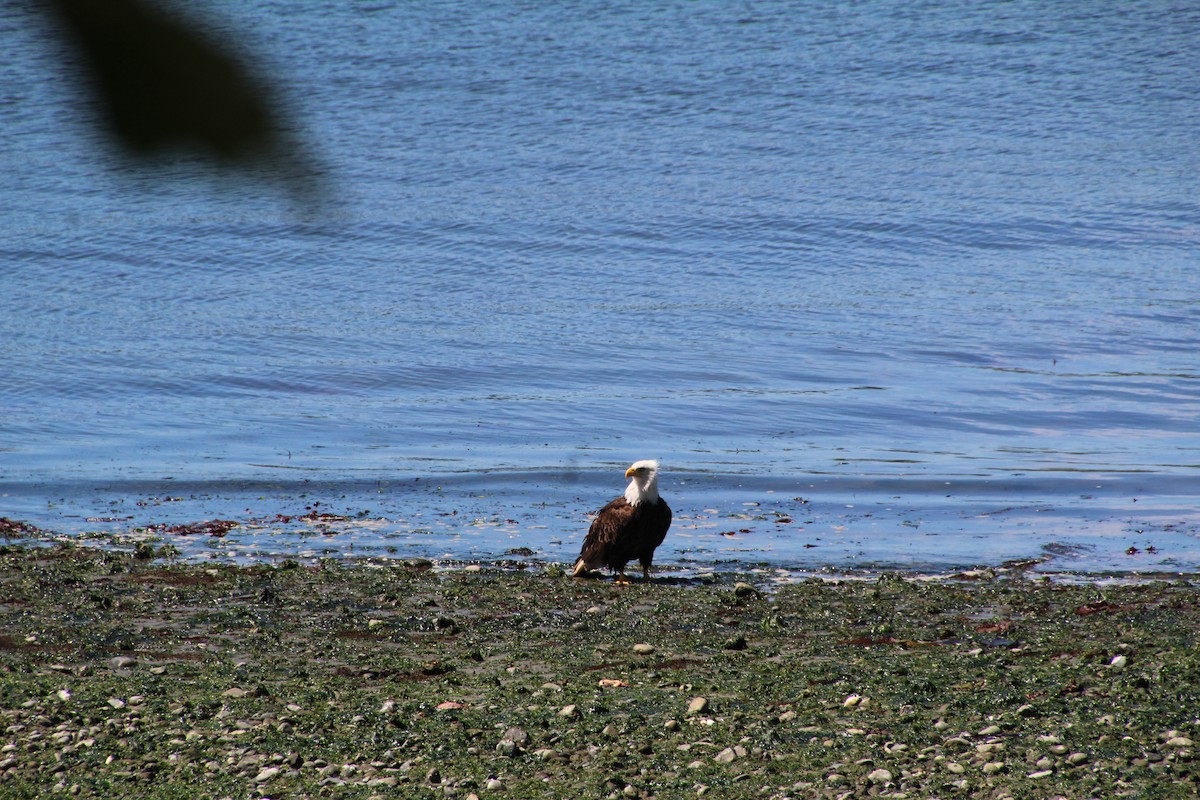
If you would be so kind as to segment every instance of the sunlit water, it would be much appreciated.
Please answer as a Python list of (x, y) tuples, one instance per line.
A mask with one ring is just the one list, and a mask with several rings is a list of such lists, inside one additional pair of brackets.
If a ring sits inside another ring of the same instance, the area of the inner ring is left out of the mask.
[[(1193, 4), (1155, 2), (1078, 10), (1068, 5), (696, 3), (629, 5), (252, 3), (226, 8), (214, 28), (241, 40), (279, 85), (329, 180), (321, 209), (298, 209), (269, 183), (221, 181), (188, 164), (130, 175), (96, 131), (43, 24), (23, 8), (0, 11), (7, 48), (0, 203), (0, 342), (0, 514), (71, 534), (222, 517), (244, 523), (223, 538), (174, 537), (188, 554), (254, 558), (366, 555), (492, 560), (527, 548), (539, 560), (569, 560), (591, 512), (620, 491), (626, 464), (657, 456), (677, 521), (658, 558), (667, 569), (749, 564), (792, 569), (894, 565), (932, 569), (1045, 557), (1048, 570), (1200, 571), (1200, 207), (1199, 203), (1200, 13)], [(316, 501), (344, 520), (314, 525), (295, 521)]]

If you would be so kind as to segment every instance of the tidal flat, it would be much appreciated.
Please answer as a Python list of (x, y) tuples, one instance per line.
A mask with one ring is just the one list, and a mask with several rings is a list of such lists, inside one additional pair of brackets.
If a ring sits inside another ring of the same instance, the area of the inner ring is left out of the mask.
[(930, 581), (896, 573), (865, 580), (817, 579), (782, 585), (754, 572), (616, 585), (610, 579), (572, 580), (559, 567), (435, 569), (420, 559), (370, 567), (334, 561), (241, 566), (179, 561), (145, 548), (133, 553), (61, 544), (49, 547), (6, 547), (0, 555), (0, 797), (259, 798), (715, 797), (728, 798), (986, 797), (991, 798), (1191, 798), (1200, 790), (1200, 661), (1198, 589), (1187, 579), (1124, 583), (1052, 581), (1019, 573)]

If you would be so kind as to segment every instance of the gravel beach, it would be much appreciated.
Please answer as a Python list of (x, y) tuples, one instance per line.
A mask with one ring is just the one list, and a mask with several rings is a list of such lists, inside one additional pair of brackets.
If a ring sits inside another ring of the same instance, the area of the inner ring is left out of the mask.
[(435, 569), (421, 559), (375, 567), (340, 563), (225, 566), (177, 562), (148, 547), (135, 553), (58, 545), (6, 548), (0, 556), (0, 797), (290, 798), (683, 797), (758, 798), (955, 797), (1022, 798), (1195, 797), (1200, 789), (1200, 661), (1198, 592), (1188, 580), (1121, 583), (1055, 581), (984, 571), (958, 579), (927, 581), (898, 574), (863, 580), (816, 579), (779, 586), (765, 574), (729, 574), (628, 584), (568, 578), (560, 567)]

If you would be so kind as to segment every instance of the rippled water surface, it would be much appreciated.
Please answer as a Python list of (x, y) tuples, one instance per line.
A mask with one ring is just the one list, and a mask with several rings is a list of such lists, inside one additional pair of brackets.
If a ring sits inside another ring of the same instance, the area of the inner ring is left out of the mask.
[[(543, 559), (570, 559), (591, 511), (620, 490), (625, 464), (658, 456), (678, 521), (659, 558), (668, 566), (756, 563), (782, 568), (895, 564), (938, 568), (1034, 557), (1067, 569), (1197, 571), (1200, 567), (1200, 184), (1200, 14), (1191, 3), (1151, 2), (1114, 5), (887, 3), (455, 4), (245, 2), (206, 23), (249, 53), (277, 86), (328, 183), (320, 206), (299, 208), (270, 181), (220, 179), (189, 162), (132, 172), (97, 130), (44, 23), (20, 7), (0, 12), (7, 48), (0, 203), (0, 342), (0, 514), (72, 534), (223, 517), (244, 523), (221, 540), (180, 539), (187, 552), (263, 556), (363, 553), (490, 559), (524, 547)], [(317, 500), (346, 522), (322, 529), (295, 522)]]

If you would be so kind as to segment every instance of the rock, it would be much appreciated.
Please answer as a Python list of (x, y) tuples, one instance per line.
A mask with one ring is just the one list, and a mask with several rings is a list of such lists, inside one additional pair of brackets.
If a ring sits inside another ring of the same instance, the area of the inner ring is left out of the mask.
[(431, 784), (439, 784), (443, 780), (439, 770), (435, 767), (430, 769), (427, 773), (425, 778), (425, 782)]
[(519, 727), (510, 727), (505, 733), (503, 738), (507, 739), (512, 741), (520, 746), (524, 746), (529, 743), (530, 738), (528, 733)]
[(568, 704), (561, 709), (557, 715), (568, 718), (573, 718), (579, 716), (578, 707), (574, 704)]
[(965, 770), (964, 766), (956, 762), (948, 762), (944, 765), (947, 771), (954, 774), (962, 774)]
[(758, 590), (753, 586), (744, 582), (737, 582), (734, 587), (734, 592), (737, 597), (750, 597), (758, 594)]
[(1005, 769), (1006, 765), (1004, 762), (988, 762), (983, 765), (982, 769), (985, 774), (992, 775), (1001, 772)]
[(868, 774), (867, 779), (871, 784), (881, 785), (889, 783), (893, 780), (893, 774), (888, 770), (883, 768), (879, 768)]
[(1122, 654), (1116, 656), (1109, 662), (1109, 666), (1115, 671), (1121, 671), (1127, 666), (1128, 658)]
[(681, 727), (679, 721), (674, 719), (668, 719), (664, 724), (664, 728), (669, 731), (677, 731)]
[(703, 713), (707, 711), (709, 707), (709, 701), (703, 697), (695, 697), (690, 702), (687, 709), (688, 714), (693, 715)]
[(138, 663), (136, 658), (128, 655), (120, 655), (110, 659), (110, 664), (112, 668), (117, 670), (124, 669), (128, 669), (134, 667)]
[(1017, 715), (1024, 717), (1032, 717), (1038, 715), (1038, 710), (1032, 704), (1024, 704), (1017, 709)]
[(649, 655), (654, 653), (656, 648), (652, 645), (647, 643), (638, 643), (633, 645), (633, 653), (640, 655)]
[(464, 571), (468, 573), (477, 573), (482, 572), (482, 566), (477, 564), (473, 564), (465, 567)]
[(715, 762), (726, 764), (731, 763), (738, 757), (732, 747), (728, 747), (718, 753), (714, 758)]
[(262, 783), (270, 780), (278, 775), (281, 770), (277, 767), (268, 767), (261, 770), (253, 780), (257, 783)]
[(1053, 770), (1047, 769), (1043, 769), (1027, 774), (1027, 778), (1034, 779), (1039, 779), (1053, 774)]
[(499, 754), (510, 758), (519, 756), (529, 741), (529, 735), (524, 730), (514, 727), (508, 730), (496, 745), (496, 750)]
[(842, 705), (847, 708), (855, 707), (861, 704), (864, 698), (857, 694), (852, 694), (847, 696)]
[(490, 791), (497, 791), (503, 789), (503, 785), (501, 781), (495, 778), (489, 778), (485, 784), (485, 788)]
[(619, 730), (613, 725), (609, 724), (603, 728), (601, 732), (605, 737), (612, 738), (616, 738), (619, 734)]
[(1193, 740), (1185, 736), (1176, 736), (1167, 740), (1165, 744), (1168, 746), (1177, 747), (1190, 747), (1194, 744)]
[(991, 725), (979, 731), (979, 735), (984, 736), (991, 736), (1000, 733), (1002, 729), (996, 725)]
[(125, 701), (119, 698), (111, 698), (106, 702), (113, 708), (118, 710), (122, 709), (126, 707)]
[(235, 687), (227, 690), (222, 693), (223, 698), (224, 697), (235, 699), (240, 699), (246, 697), (248, 693), (246, 690)]
[(1080, 752), (1076, 752), (1069, 755), (1067, 758), (1068, 763), (1075, 765), (1079, 765), (1087, 762), (1089, 757), (1085, 754)]
[(723, 645), (723, 649), (728, 650), (739, 651), (747, 649), (748, 645), (745, 636), (740, 635), (727, 640)]

